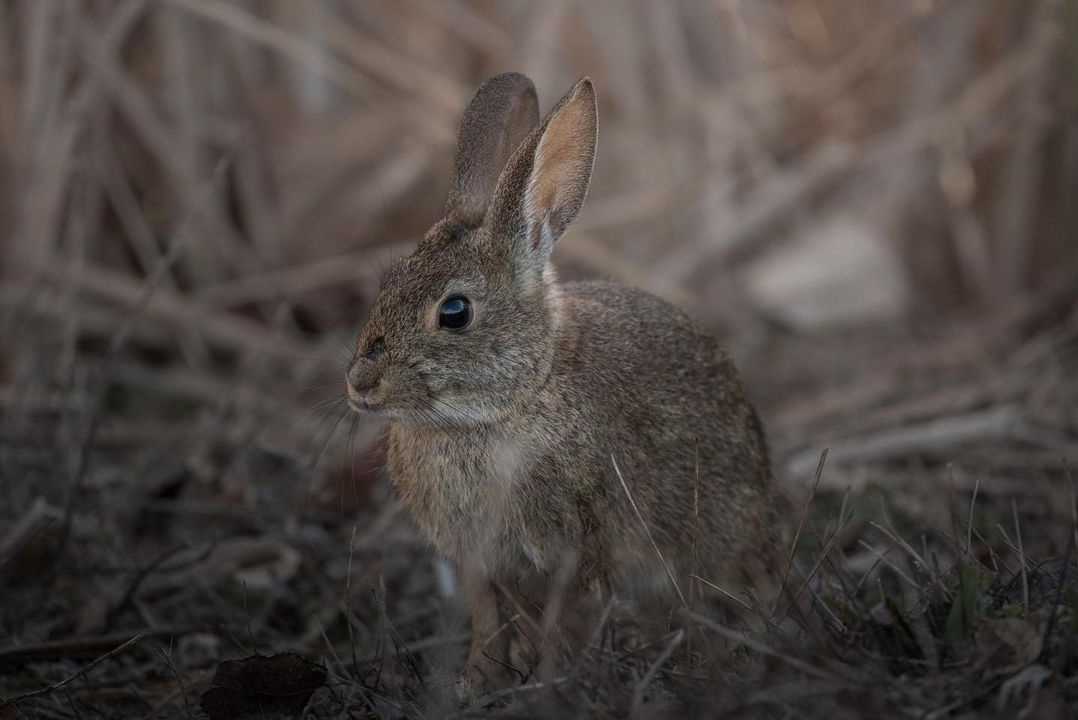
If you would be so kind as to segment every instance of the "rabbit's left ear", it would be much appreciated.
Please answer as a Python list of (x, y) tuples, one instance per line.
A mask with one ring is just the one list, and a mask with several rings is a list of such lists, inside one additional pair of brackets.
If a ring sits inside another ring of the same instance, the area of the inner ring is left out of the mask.
[(509, 72), (490, 78), (480, 87), (463, 114), (455, 158), (455, 172), (447, 203), (447, 214), (466, 224), (478, 224), (484, 217), (501, 173), (515, 150), (539, 124), (538, 100), (532, 80), (521, 74)]
[(554, 244), (578, 213), (586, 197), (593, 169), (597, 140), (597, 112), (595, 94), (591, 81), (585, 76), (566, 94), (550, 113), (539, 130), (523, 143), (511, 159), (499, 179), (488, 218), (495, 238), (512, 237), (518, 259), (537, 261), (541, 267), (552, 252)]

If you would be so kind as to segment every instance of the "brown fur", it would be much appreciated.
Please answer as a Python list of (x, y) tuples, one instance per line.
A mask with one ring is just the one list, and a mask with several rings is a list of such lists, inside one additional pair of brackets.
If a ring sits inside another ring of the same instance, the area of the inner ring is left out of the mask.
[[(737, 594), (752, 587), (775, 565), (779, 525), (764, 434), (729, 358), (678, 309), (647, 293), (609, 283), (557, 283), (548, 259), (554, 242), (577, 213), (586, 195), (596, 144), (595, 97), (588, 79), (580, 81), (509, 157), (474, 138), (474, 127), (502, 134), (508, 107), (518, 107), (535, 92), (525, 77), (510, 74), (487, 82), (466, 111), (458, 154), (487, 153), (456, 166), (484, 176), (457, 180), (445, 219), (433, 227), (414, 254), (400, 261), (387, 275), (347, 376), (353, 406), (389, 416), (389, 470), (400, 496), (435, 547), (461, 567), (473, 610), (473, 642), (466, 679), (471, 688), (494, 680), (508, 660), (505, 598), (499, 599), (494, 586), (540, 588), (525, 599), (536, 601), (567, 556), (576, 561), (571, 589), (676, 604), (679, 597), (651, 543), (653, 539), (684, 594), (694, 573)], [(472, 299), (475, 320), (463, 333), (438, 329), (437, 310), (442, 300), (458, 293)], [(614, 469), (615, 460), (650, 535), (641, 523)], [(466, 197), (469, 188), (490, 188), (491, 197)]]

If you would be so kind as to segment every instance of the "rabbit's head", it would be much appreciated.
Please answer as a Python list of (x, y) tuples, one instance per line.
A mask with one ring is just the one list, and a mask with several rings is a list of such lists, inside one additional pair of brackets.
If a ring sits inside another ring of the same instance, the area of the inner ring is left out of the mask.
[(465, 111), (456, 152), (455, 174), (444, 217), (431, 228), (414, 253), (390, 267), (346, 375), (349, 403), (356, 411), (375, 412), (403, 422), (439, 425), (464, 425), (494, 422), (506, 414), (513, 400), (542, 384), (552, 364), (560, 307), (549, 259), (554, 243), (577, 214), (586, 196), (595, 154), (597, 126), (595, 95), (590, 80), (581, 79), (540, 124), (535, 89), (529, 78), (510, 72), (484, 82)]

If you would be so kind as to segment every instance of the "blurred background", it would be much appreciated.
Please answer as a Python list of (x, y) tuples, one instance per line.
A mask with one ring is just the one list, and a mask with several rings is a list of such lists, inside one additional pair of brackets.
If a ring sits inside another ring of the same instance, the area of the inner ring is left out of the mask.
[[(685, 306), (744, 357), (777, 335), (929, 327), (951, 319), (998, 317), (1040, 292), (1073, 279), (1078, 249), (1078, 141), (1075, 137), (1078, 22), (1073, 1), (969, 0), (852, 3), (836, 0), (649, 2), (424, 2), (227, 2), (216, 0), (41, 2), (0, 2), (0, 202), (4, 328), (4, 379), (9, 393), (31, 375), (66, 389), (82, 359), (113, 348), (113, 382), (136, 377), (186, 389), (197, 403), (237, 397), (302, 435), (311, 425), (289, 395), (335, 362), (364, 317), (385, 262), (410, 250), (444, 205), (458, 116), (483, 78), (513, 68), (534, 78), (545, 110), (581, 75), (590, 74), (599, 89), (602, 139), (590, 200), (555, 258), (568, 276), (605, 276), (645, 288)], [(45, 363), (32, 347), (47, 339), (60, 343)], [(762, 395), (775, 377), (753, 383)]]
[[(600, 142), (589, 201), (554, 253), (563, 277), (606, 277), (649, 290), (682, 306), (732, 349), (769, 428), (779, 479), (794, 495), (808, 491), (821, 449), (832, 448), (820, 493), (880, 491), (928, 528), (951, 527), (951, 505), (968, 506), (971, 493), (1037, 520), (1040, 545), (1059, 549), (1074, 507), (1064, 465), (1078, 458), (1078, 4), (1070, 0), (704, 0), (672, 2), (641, 0), (309, 0), (0, 0), (0, 530), (32, 520), (53, 533), (28, 567), (49, 569), (51, 582), (89, 561), (70, 549), (76, 539), (103, 567), (134, 538), (157, 550), (242, 530), (275, 538), (271, 558), (320, 558), (332, 579), (357, 539), (427, 557), (394, 509), (380, 474), (379, 428), (359, 422), (340, 405), (342, 373), (386, 263), (411, 249), (444, 207), (459, 115), (483, 78), (512, 69), (535, 80), (543, 113), (583, 74), (592, 77), (599, 96)], [(122, 591), (89, 619), (54, 597), (53, 625), (8, 614), (0, 635), (52, 637), (63, 628), (110, 628), (131, 604)], [(363, 572), (419, 593), (390, 551), (378, 551)], [(0, 574), (15, 577), (16, 535)]]

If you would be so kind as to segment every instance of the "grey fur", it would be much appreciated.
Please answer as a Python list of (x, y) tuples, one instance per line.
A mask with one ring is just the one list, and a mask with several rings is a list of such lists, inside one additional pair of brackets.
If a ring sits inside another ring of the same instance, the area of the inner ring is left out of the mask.
[(530, 79), (518, 73), (506, 73), (491, 78), (480, 87), (464, 114), (456, 152), (454, 177), (447, 204), (447, 215), (454, 215), (465, 222), (478, 222), (484, 216), (496, 182), (510, 156), (520, 143), (539, 123), (538, 102), (534, 86)]
[[(583, 203), (595, 150), (595, 99), (589, 80), (579, 82), (507, 160), (484, 214), (453, 212), (431, 229), (416, 251), (390, 269), (347, 374), (350, 398), (357, 409), (378, 411), (390, 418), (389, 471), (401, 498), (437, 549), (461, 566), (473, 609), (473, 644), (464, 686), (471, 689), (490, 681), (508, 657), (508, 642), (497, 632), (506, 617), (494, 587), (544, 586), (566, 556), (576, 559), (572, 588), (677, 604), (677, 595), (614, 470), (615, 459), (642, 517), (681, 589), (689, 587), (693, 573), (735, 593), (764, 586), (776, 564), (780, 523), (763, 430), (728, 356), (678, 309), (645, 292), (608, 283), (556, 283), (548, 248)], [(454, 293), (470, 297), (475, 311), (472, 326), (462, 333), (437, 328), (437, 306)], [(553, 121), (560, 136), (547, 138), (549, 178), (537, 178), (536, 152)], [(569, 185), (545, 196), (551, 200), (524, 202), (526, 193), (551, 177)], [(489, 153), (472, 164), (488, 168), (501, 162), (489, 144), (462, 141), (460, 147)], [(474, 112), (497, 118), (476, 96), (461, 125), (465, 134), (476, 125)], [(529, 93), (530, 82), (495, 82), (487, 82)]]

